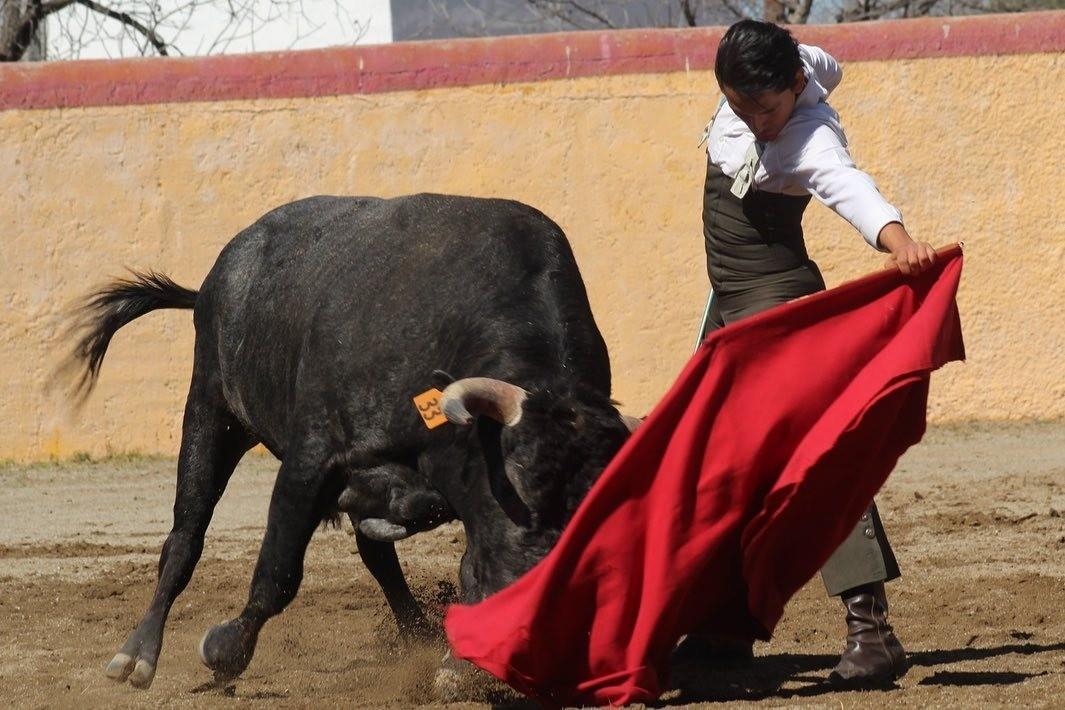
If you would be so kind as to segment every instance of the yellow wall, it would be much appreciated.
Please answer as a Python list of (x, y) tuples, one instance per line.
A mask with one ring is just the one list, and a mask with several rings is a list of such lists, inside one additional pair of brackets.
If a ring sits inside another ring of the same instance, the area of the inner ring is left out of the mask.
[[(333, 97), (0, 112), (0, 458), (32, 459), (86, 452), (176, 453), (191, 363), (193, 330), (189, 311), (156, 312), (121, 330), (110, 348), (98, 389), (79, 414), (45, 388), (69, 341), (62, 338), (63, 312), (86, 290), (128, 267), (158, 268), (186, 286), (197, 287), (222, 246), (239, 230), (278, 203), (318, 193), (391, 195), (430, 191), (516, 198), (540, 208), (562, 226), (573, 244), (617, 373), (615, 395), (631, 413), (643, 413), (659, 398), (689, 355), (706, 294), (700, 218), (704, 155), (695, 145), (716, 97), (710, 72), (700, 71)], [(1065, 100), (1062, 54), (851, 62), (832, 102), (842, 114), (855, 157), (903, 212), (912, 235), (935, 243), (966, 242), (966, 268), (959, 300), (970, 361), (945, 367), (934, 379), (929, 417), (940, 422), (976, 419), (1059, 418), (1065, 416), (1065, 226), (1058, 196), (1065, 182), (1059, 115)], [(819, 205), (813, 205), (806, 220), (809, 249), (832, 285), (880, 267), (883, 262), (846, 223)]]

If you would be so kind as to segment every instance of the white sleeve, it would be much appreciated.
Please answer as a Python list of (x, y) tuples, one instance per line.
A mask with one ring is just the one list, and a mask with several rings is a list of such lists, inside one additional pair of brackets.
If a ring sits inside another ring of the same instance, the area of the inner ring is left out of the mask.
[(837, 87), (842, 78), (842, 69), (838, 62), (830, 55), (819, 47), (799, 44), (800, 56), (813, 71), (816, 79), (825, 89), (829, 94)]
[[(879, 249), (877, 238), (882, 228), (890, 222), (902, 222), (901, 212), (883, 198), (871, 176), (857, 168), (847, 149), (837, 139), (834, 145), (824, 146), (826, 134), (822, 133), (819, 147), (801, 156), (792, 174), (796, 184), (809, 192), (855, 227), (872, 247)], [(829, 129), (828, 134), (835, 135)]]

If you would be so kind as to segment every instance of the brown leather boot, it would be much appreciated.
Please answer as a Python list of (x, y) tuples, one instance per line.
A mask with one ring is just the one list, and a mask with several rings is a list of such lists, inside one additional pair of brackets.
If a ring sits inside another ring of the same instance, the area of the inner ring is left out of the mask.
[(846, 619), (848, 630), (845, 648), (840, 661), (830, 675), (829, 680), (832, 684), (854, 688), (881, 688), (889, 686), (908, 671), (905, 652), (887, 620), (888, 605), (883, 581), (860, 586), (844, 592), (841, 598), (846, 609)]

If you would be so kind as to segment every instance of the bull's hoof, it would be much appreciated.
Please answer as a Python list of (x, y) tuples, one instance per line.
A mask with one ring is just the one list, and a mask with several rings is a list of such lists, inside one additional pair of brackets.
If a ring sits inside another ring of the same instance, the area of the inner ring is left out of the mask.
[(433, 686), (437, 701), (448, 703), (453, 703), (462, 699), (464, 678), (468, 678), (474, 667), (470, 663), (456, 658), (448, 650), (434, 676)]
[(134, 670), (136, 659), (125, 653), (119, 652), (113, 658), (107, 666), (104, 673), (110, 678), (118, 682), (124, 682), (132, 672)]
[(128, 680), (135, 687), (143, 689), (149, 688), (153, 682), (156, 671), (156, 662), (158, 655), (158, 642), (153, 643), (151, 635), (138, 628), (130, 637), (119, 652), (115, 655), (105, 668), (105, 675), (116, 682), (124, 682)]
[(143, 659), (138, 659), (133, 670), (129, 677), (130, 684), (139, 689), (146, 689), (150, 687), (153, 681), (156, 670), (156, 666)]
[(433, 686), (436, 698), (439, 702), (446, 703), (453, 703), (458, 702), (461, 698), (461, 694), (460, 689), (462, 677), (460, 673), (454, 670), (441, 668), (437, 670), (433, 682)]
[(201, 661), (214, 672), (216, 681), (230, 680), (237, 677), (247, 668), (253, 656), (258, 631), (244, 619), (238, 618), (211, 628), (204, 636), (200, 643), (198, 651)]
[(397, 624), (399, 633), (400, 641), (409, 645), (423, 645), (438, 642), (446, 642), (446, 638), (441, 627), (428, 621), (423, 615), (419, 614), (415, 618), (398, 620)]

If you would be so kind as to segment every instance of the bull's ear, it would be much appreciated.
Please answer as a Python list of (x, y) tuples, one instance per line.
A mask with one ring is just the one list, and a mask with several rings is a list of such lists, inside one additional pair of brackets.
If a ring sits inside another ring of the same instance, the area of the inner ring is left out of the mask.
[(628, 415), (621, 414), (620, 417), (622, 421), (628, 429), (630, 433), (635, 432), (638, 427), (642, 424), (643, 420), (642, 418), (633, 417)]
[(436, 388), (442, 390), (455, 381), (455, 378), (445, 371), (438, 369), (434, 369), (431, 374), (431, 382)]

